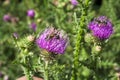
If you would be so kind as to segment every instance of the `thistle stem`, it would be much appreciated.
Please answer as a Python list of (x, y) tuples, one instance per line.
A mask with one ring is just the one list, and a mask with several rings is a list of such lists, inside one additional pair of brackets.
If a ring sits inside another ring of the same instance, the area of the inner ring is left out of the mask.
[(81, 45), (82, 39), (83, 41), (84, 30), (83, 30), (85, 25), (87, 14), (89, 0), (85, 0), (85, 2), (84, 4), (82, 0), (80, 0), (81, 4), (81, 12), (80, 21), (79, 23), (76, 19), (78, 17), (75, 16), (75, 20), (78, 30), (77, 34), (76, 35), (76, 40), (74, 52), (73, 51), (74, 55), (73, 68), (71, 80), (78, 80), (78, 77), (81, 77), (77, 74), (79, 74), (77, 69), (79, 69), (79, 56), (81, 51), (80, 50), (82, 46)]
[(44, 66), (44, 80), (48, 80), (48, 61), (45, 61)]
[(32, 73), (30, 70), (24, 67), (23, 66), (24, 73), (27, 79), (28, 80), (33, 80)]

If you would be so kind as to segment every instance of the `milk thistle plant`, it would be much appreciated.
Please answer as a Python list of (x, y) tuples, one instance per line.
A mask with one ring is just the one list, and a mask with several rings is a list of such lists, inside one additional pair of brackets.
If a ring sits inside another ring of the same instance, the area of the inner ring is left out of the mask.
[[(81, 22), (78, 22), (76, 14), (75, 15), (75, 20), (78, 31), (76, 34), (76, 38), (75, 42), (76, 40), (74, 51), (73, 69), (73, 71), (72, 75), (71, 80), (80, 80), (84, 79), (82, 75), (83, 74), (79, 74), (83, 72), (78, 70), (80, 67), (81, 69), (87, 67), (87, 69), (93, 73), (92, 76), (93, 76), (92, 79), (97, 80), (99, 80), (100, 76), (99, 78), (98, 72), (99, 74), (98, 70), (101, 69), (101, 57), (99, 53), (101, 53), (103, 48), (104, 45), (105, 47), (105, 44), (106, 40), (110, 38), (110, 37), (113, 33), (113, 26), (111, 21), (105, 16), (100, 16), (96, 18), (92, 21), (88, 23), (88, 28), (86, 22), (87, 24), (88, 13), (90, 2), (90, 0), (86, 0), (84, 1), (80, 1), (81, 9), (81, 15), (79, 21)], [(87, 27), (91, 32), (87, 37), (89, 39), (85, 40), (87, 41), (87, 44), (91, 44), (89, 45), (91, 49), (90, 52), (87, 51), (86, 52), (89, 52), (87, 53), (88, 56), (88, 53), (90, 53), (89, 56), (90, 57), (81, 58), (83, 57), (82, 54), (83, 54), (82, 51), (83, 50), (87, 47), (84, 47), (86, 44), (86, 42), (84, 42), (84, 37), (85, 33), (87, 34), (89, 34), (85, 32), (85, 28), (87, 31)], [(94, 64), (94, 66), (91, 65)], [(86, 29), (85, 27), (86, 25)], [(81, 44), (82, 43), (84, 44)]]
[(46, 28), (44, 32), (42, 32), (38, 38), (36, 40), (36, 44), (42, 49), (41, 54), (42, 59), (43, 57), (44, 63), (44, 78), (45, 80), (49, 80), (49, 78), (48, 73), (49, 75), (48, 70), (48, 66), (52, 59), (54, 59), (56, 55), (61, 54), (63, 54), (68, 44), (69, 40), (67, 34), (64, 34), (66, 33), (62, 30), (56, 29), (53, 27), (49, 27), (47, 28)]
[(34, 73), (33, 68), (33, 60), (32, 62), (33, 52), (31, 50), (32, 47), (33, 49), (34, 45), (34, 41), (35, 37), (32, 35), (27, 36), (22, 38), (18, 37), (18, 34), (17, 33), (13, 33), (13, 35), (15, 42), (17, 49), (18, 47), (19, 54), (16, 59), (15, 62), (16, 64), (20, 64), (22, 68), (27, 79), (28, 80), (33, 80), (33, 71)]
[(100, 16), (95, 18), (93, 18), (95, 19), (88, 24), (88, 28), (91, 32), (91, 36), (88, 37), (92, 39), (92, 41), (91, 39), (93, 46), (91, 46), (91, 59), (87, 59), (92, 61), (91, 64), (94, 64), (94, 67), (90, 67), (90, 65), (87, 65), (89, 69), (93, 70), (93, 75), (94, 73), (93, 79), (97, 80), (95, 79), (99, 80), (100, 76), (99, 72), (98, 71), (103, 67), (105, 66), (102, 65), (101, 54), (103, 51), (103, 49), (105, 45), (106, 42), (107, 44), (107, 41), (113, 33), (113, 25), (111, 21), (110, 22), (110, 18), (109, 20), (106, 16)]
[[(19, 64), (20, 64), (20, 65), (24, 72), (25, 76), (26, 79), (29, 80), (33, 80), (34, 74), (34, 67), (33, 60), (34, 54), (33, 56), (34, 52), (33, 50), (35, 46), (35, 35), (36, 37), (35, 33), (36, 29), (36, 25), (37, 24), (33, 23), (30, 25), (29, 26), (32, 31), (33, 32), (29, 32), (31, 33), (25, 35), (21, 37), (22, 36), (18, 36), (19, 34), (15, 32), (13, 34), (14, 41), (16, 46), (18, 50), (18, 54), (20, 55), (17, 55), (16, 60), (15, 59), (14, 63)], [(28, 10), (27, 15), (28, 16), (32, 19), (34, 18), (35, 14), (34, 10)]]
[[(20, 20), (19, 24), (16, 24), (21, 26), (21, 25), (27, 29), (22, 35), (17, 32), (17, 29), (13, 27), (14, 30), (13, 37), (16, 49), (18, 50), (14, 63), (19, 64), (23, 70), (25, 76), (27, 80), (34, 80), (36, 75), (37, 76), (39, 77), (43, 80), (110, 80), (111, 74), (113, 75), (114, 72), (112, 72), (113, 63), (105, 60), (107, 60), (108, 59), (104, 59), (104, 55), (103, 55), (107, 43), (109, 43), (109, 42), (112, 37), (111, 37), (114, 32), (113, 23), (111, 19), (108, 15), (96, 14), (91, 12), (92, 0), (68, 0), (70, 1), (64, 0), (65, 1), (59, 0), (44, 0), (39, 2), (39, 0), (37, 0), (32, 2), (30, 1), (32, 6), (27, 6), (28, 8), (32, 8), (25, 11), (26, 13), (26, 19), (22, 20), (27, 20), (26, 24)], [(8, 15), (3, 15), (3, 20), (4, 22), (9, 23), (13, 21), (13, 15), (12, 15), (6, 14)], [(44, 27), (47, 25), (54, 25), (57, 27)], [(28, 4), (28, 1), (25, 1), (25, 3), (20, 5)], [(1, 72), (0, 77), (3, 76)], [(120, 72), (117, 69), (118, 73)], [(32, 4), (36, 4), (35, 6)], [(41, 10), (41, 12), (37, 11)], [(24, 26), (27, 25), (27, 27)], [(110, 71), (111, 73), (108, 72)]]
[[(39, 65), (37, 65), (38, 67), (37, 68), (42, 65), (44, 66), (40, 67), (41, 72), (43, 72), (44, 76), (43, 75), (44, 79), (45, 80), (49, 80), (49, 73), (50, 75), (49, 71), (50, 71), (48, 67), (49, 67), (49, 64), (51, 64), (57, 55), (64, 54), (66, 48), (69, 42), (69, 39), (67, 35), (63, 30), (57, 29), (53, 27), (49, 27), (47, 28), (40, 34), (38, 38), (36, 38), (36, 40), (34, 35), (29, 35), (22, 38), (18, 37), (18, 34), (17, 33), (13, 33), (13, 35), (15, 42), (16, 46), (17, 46), (20, 53), (19, 54), (17, 57), (15, 62), (19, 64), (21, 64), (22, 70), (23, 68), (24, 73), (27, 78), (27, 80), (33, 80), (34, 72), (34, 68), (37, 63)], [(36, 46), (34, 45), (38, 45), (39, 48), (41, 48), (40, 55), (38, 59), (38, 61), (34, 66), (33, 59), (34, 55), (34, 51), (32, 50), (30, 50)], [(44, 62), (41, 62), (42, 61)]]

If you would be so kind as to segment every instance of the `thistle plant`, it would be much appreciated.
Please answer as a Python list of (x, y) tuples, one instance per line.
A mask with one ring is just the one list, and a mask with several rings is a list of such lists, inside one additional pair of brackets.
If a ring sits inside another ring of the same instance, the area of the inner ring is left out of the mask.
[(49, 27), (45, 29), (36, 40), (36, 44), (42, 49), (41, 52), (41, 57), (43, 58), (44, 62), (44, 78), (45, 80), (49, 80), (49, 76), (48, 73), (49, 75), (48, 68), (48, 67), (50, 63), (52, 60), (53, 59), (54, 59), (56, 55), (61, 54), (63, 54), (68, 44), (68, 39), (69, 41), (67, 34), (64, 34), (66, 33), (62, 30), (56, 29), (53, 27)]
[(113, 33), (113, 25), (111, 21), (105, 16), (100, 16), (95, 18), (93, 18), (95, 19), (88, 24), (88, 28), (91, 32), (92, 37), (91, 35), (92, 38), (93, 36), (93, 42), (94, 40), (93, 44), (94, 44), (91, 52), (93, 57), (93, 61), (97, 54), (98, 56), (99, 54), (102, 50), (105, 45), (106, 42), (104, 41), (108, 40)]
[(31, 49), (34, 45), (34, 41), (35, 37), (32, 35), (26, 36), (22, 38), (18, 37), (18, 34), (17, 33), (13, 33), (13, 35), (15, 42), (17, 49), (18, 47), (19, 55), (17, 55), (17, 57), (14, 63), (19, 64), (20, 64), (22, 68), (27, 79), (28, 80), (33, 80), (33, 71), (34, 73), (33, 68), (33, 62), (32, 64), (33, 60), (32, 62), (33, 52), (32, 53)]
[[(88, 51), (86, 51), (89, 56), (84, 58), (85, 59), (80, 59), (79, 56), (80, 54), (82, 58), (83, 57), (82, 54), (82, 53), (77, 55), (75, 58), (76, 59), (75, 62), (78, 60), (78, 62), (74, 68), (77, 66), (80, 68), (82, 68), (80, 65), (82, 65), (83, 67), (87, 67), (87, 69), (93, 73), (92, 75), (92, 79), (97, 80), (99, 80), (101, 75), (99, 72), (100, 70), (104, 68), (104, 65), (101, 64), (105, 62), (103, 60), (102, 62), (101, 55), (102, 51), (103, 53), (103, 49), (107, 40), (108, 40), (113, 33), (113, 26), (111, 21), (105, 16), (100, 16), (96, 18), (94, 18), (94, 20), (88, 23), (88, 27), (87, 27), (89, 31), (90, 29), (91, 33), (86, 33), (85, 38), (88, 38), (85, 40), (87, 43), (87, 44), (87, 46), (91, 46), (89, 48), (91, 49), (85, 49)], [(81, 49), (86, 48), (86, 47), (85, 44), (86, 45), (86, 43), (84, 43), (85, 45), (84, 45), (85, 47), (83, 47), (79, 49), (79, 52), (81, 52), (80, 49), (83, 50)], [(77, 78), (77, 79), (83, 79), (81, 78)], [(78, 76), (77, 74), (76, 73), (76, 77)], [(76, 78), (71, 78), (74, 79), (72, 80), (76, 79)], [(80, 74), (79, 71), (78, 74)], [(79, 76), (79, 77), (83, 77), (81, 76)], [(79, 65), (77, 64), (81, 64)], [(110, 64), (109, 66), (111, 66)], [(88, 45), (89, 44), (91, 45)]]
[(91, 47), (93, 47), (91, 52), (94, 59), (95, 54), (96, 56), (96, 51), (98, 51), (97, 54), (100, 53), (105, 45), (106, 42), (110, 37), (113, 33), (113, 25), (111, 21), (105, 16), (100, 16), (96, 18), (93, 18), (95, 19), (88, 24), (88, 28), (91, 32), (91, 36), (89, 37), (92, 37), (93, 41), (92, 41), (94, 45)]
[[(0, 40), (1, 38), (0, 45), (1, 45), (0, 50), (0, 78), (3, 78), (6, 74), (10, 80), (14, 80), (21, 75), (26, 75), (17, 79), (23, 79), (32, 80), (36, 79), (53, 80), (113, 80), (120, 79), (120, 69), (119, 64), (120, 58), (119, 54), (120, 52), (119, 45), (120, 47), (119, 39), (120, 35), (119, 31), (120, 31), (119, 25), (120, 27), (119, 4), (120, 0), (90, 0), (33, 0), (28, 1), (26, 0), (18, 0), (14, 1), (10, 0), (3, 0), (0, 4), (1, 16), (3, 19), (3, 23), (1, 20), (0, 33)], [(10, 38), (10, 33), (13, 33), (14, 40), (15, 46), (10, 44), (14, 43)], [(19, 64), (17, 65), (12, 65), (12, 67), (10, 63), (15, 59), (14, 63)], [(6, 2), (9, 1), (9, 5), (4, 5), (4, 2)], [(57, 27), (45, 27), (45, 26), (53, 25)], [(15, 69), (19, 66), (22, 68), (20, 69)], [(24, 71), (21, 74), (21, 69)], [(71, 43), (69, 44), (69, 38)], [(108, 5), (106, 4), (111, 3)], [(115, 31), (114, 27), (115, 25)]]
[[(27, 79), (28, 80), (33, 80), (34, 70), (33, 60), (34, 54), (33, 56), (34, 50), (33, 52), (34, 48), (32, 47), (35, 47), (35, 34), (34, 34), (36, 30), (36, 23), (32, 22), (34, 23), (32, 23), (28, 26), (33, 30), (32, 33), (33, 34), (28, 34), (21, 37), (17, 35), (19, 34), (17, 33), (13, 33), (13, 35), (16, 47), (18, 48), (18, 51), (19, 55), (17, 55), (17, 57), (15, 61), (16, 64), (20, 64), (22, 68)], [(35, 14), (35, 11), (31, 9), (27, 11), (27, 15), (30, 19), (29, 18), (30, 22), (31, 22), (31, 18), (33, 22)]]

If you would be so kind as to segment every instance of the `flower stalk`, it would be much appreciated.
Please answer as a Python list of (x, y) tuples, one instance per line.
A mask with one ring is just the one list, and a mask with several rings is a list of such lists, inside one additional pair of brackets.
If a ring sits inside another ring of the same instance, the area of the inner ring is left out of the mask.
[(44, 80), (49, 80), (48, 77), (48, 66), (49, 62), (47, 61), (45, 61), (44, 64)]
[(28, 80), (33, 80), (32, 73), (28, 68), (23, 67), (24, 73), (27, 79)]
[[(81, 47), (81, 43), (83, 39), (83, 36), (82, 36), (84, 33), (83, 29), (85, 25), (87, 14), (88, 5), (89, 1), (87, 0), (85, 1), (88, 3), (83, 3), (83, 1), (79, 1), (81, 2), (81, 11), (80, 22), (76, 22), (78, 21), (76, 20), (75, 21), (77, 25), (78, 31), (76, 35), (76, 40), (74, 52), (73, 51), (74, 55), (73, 68), (71, 80), (78, 80), (79, 75), (77, 74), (79, 74), (77, 69), (79, 68), (79, 56)], [(75, 19), (76, 19), (76, 15), (75, 14)]]
[[(25, 60), (22, 66), (24, 73), (27, 79), (28, 80), (33, 80), (33, 73), (31, 67), (32, 69), (32, 65), (31, 61), (30, 56), (23, 57), (26, 58), (23, 60)], [(27, 64), (27, 65), (26, 66), (26, 64)]]
[(15, 60), (15, 64), (16, 63), (20, 64), (22, 68), (27, 79), (28, 80), (33, 80), (33, 66), (32, 59), (33, 53), (32, 55), (33, 51), (32, 53), (29, 49), (32, 48), (34, 39), (34, 36), (30, 35), (30, 36), (19, 39), (18, 40), (18, 36), (15, 32), (13, 35), (14, 39), (19, 51), (19, 55), (17, 55), (17, 59)]

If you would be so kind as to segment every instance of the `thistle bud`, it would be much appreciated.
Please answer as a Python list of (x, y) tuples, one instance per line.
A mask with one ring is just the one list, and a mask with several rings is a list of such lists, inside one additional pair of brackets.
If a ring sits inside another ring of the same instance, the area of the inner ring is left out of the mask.
[(93, 38), (94, 39), (92, 35), (89, 33), (88, 32), (85, 36), (84, 41), (85, 39), (85, 42), (89, 43), (93, 42)]
[(95, 46), (95, 51), (100, 52), (102, 48), (100, 47), (102, 46), (97, 46), (99, 45)]
[(18, 39), (19, 35), (18, 37), (18, 33), (14, 32), (13, 35), (14, 38), (17, 39)]
[(35, 11), (31, 9), (27, 11), (27, 16), (29, 16), (32, 20), (35, 16)]
[(3, 20), (6, 22), (10, 22), (11, 20), (11, 16), (8, 14), (7, 14), (3, 16)]
[(94, 46), (92, 48), (92, 52), (95, 52), (96, 54), (100, 54), (99, 53), (102, 49), (103, 48), (99, 45)]
[(0, 72), (0, 78), (3, 77), (3, 74), (4, 73)]
[(30, 24), (30, 28), (34, 31), (36, 31), (36, 25), (37, 27), (36, 22), (35, 24), (34, 22)]
[(78, 1), (76, 0), (72, 0), (70, 1), (73, 6), (76, 6), (78, 3)]
[(28, 37), (27, 35), (27, 40), (31, 42), (32, 42), (36, 39), (35, 38), (33, 35), (29, 35)]

